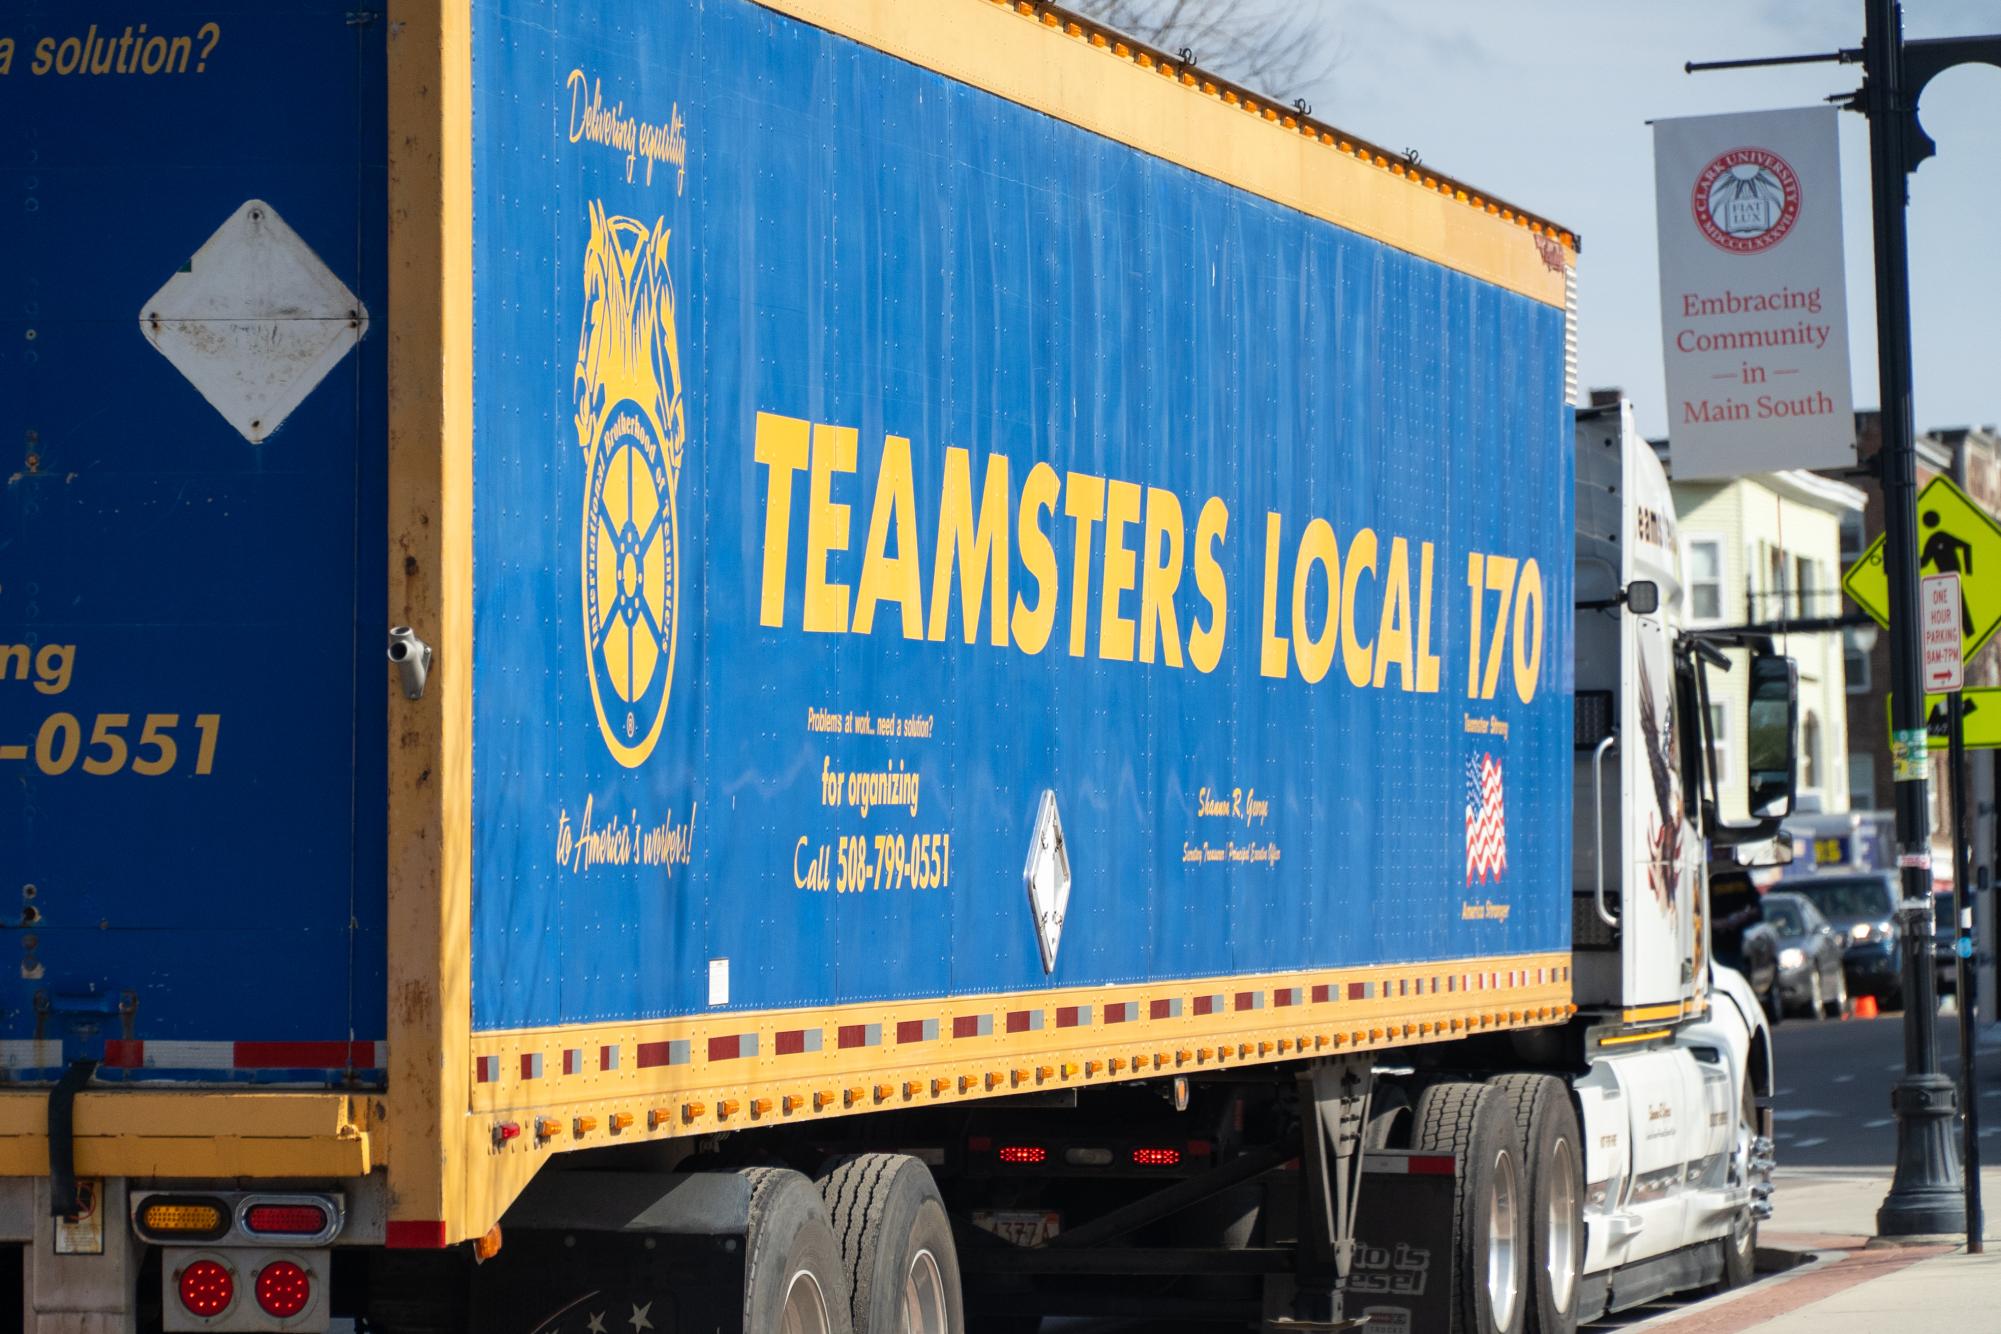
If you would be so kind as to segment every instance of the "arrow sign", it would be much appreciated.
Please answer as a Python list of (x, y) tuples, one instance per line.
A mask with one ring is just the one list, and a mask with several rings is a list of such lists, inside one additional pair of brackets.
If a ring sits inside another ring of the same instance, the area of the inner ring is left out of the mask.
[[(1920, 492), (1917, 501), (1920, 575), (1957, 573), (1960, 587), (1961, 661), (1972, 659), (2001, 628), (2001, 526), (1950, 480), (1942, 475), (1934, 477)], [(1843, 589), (1852, 600), (1883, 627), (1888, 627), (1889, 593), (1884, 561), (1885, 538), (1881, 534), (1843, 575)]]
[[(2001, 749), (2001, 687), (1974, 687), (1962, 690), (1963, 743), (1967, 749)], [(1950, 746), (1948, 696), (1928, 693), (1925, 697), (1925, 721), (1928, 749), (1945, 750)], [(1886, 692), (1886, 724), (1889, 716), (1888, 696)]]

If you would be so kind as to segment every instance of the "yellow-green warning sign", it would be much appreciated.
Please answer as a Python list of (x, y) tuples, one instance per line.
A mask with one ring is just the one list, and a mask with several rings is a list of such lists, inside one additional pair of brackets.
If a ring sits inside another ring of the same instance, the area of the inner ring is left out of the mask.
[[(1969, 749), (2001, 749), (2001, 687), (1979, 687), (1962, 690), (1962, 722), (1965, 747)], [(1924, 722), (1928, 748), (1935, 751), (1947, 749), (1950, 741), (1948, 695), (1926, 694)], [(1890, 697), (1886, 691), (1885, 702), (1887, 722)]]
[[(1948, 478), (1936, 475), (1919, 493), (1917, 501), (1919, 575), (1956, 572), (1960, 577), (1963, 659), (1968, 662), (2001, 628), (2001, 526)], [(1881, 625), (1888, 626), (1889, 598), (1884, 558), (1885, 537), (1881, 534), (1845, 573), (1842, 583), (1847, 596)]]

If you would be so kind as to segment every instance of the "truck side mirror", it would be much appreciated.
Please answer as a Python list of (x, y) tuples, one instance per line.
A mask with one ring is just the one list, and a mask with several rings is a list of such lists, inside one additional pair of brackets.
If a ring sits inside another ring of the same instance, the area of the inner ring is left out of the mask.
[(1749, 814), (1760, 821), (1782, 819), (1792, 813), (1796, 792), (1798, 729), (1797, 666), (1789, 656), (1759, 653), (1751, 658), (1748, 688), (1747, 735), (1747, 781)]
[(1659, 585), (1651, 580), (1635, 580), (1628, 584), (1624, 591), (1624, 600), (1628, 610), (1637, 615), (1652, 615), (1658, 611), (1660, 602)]

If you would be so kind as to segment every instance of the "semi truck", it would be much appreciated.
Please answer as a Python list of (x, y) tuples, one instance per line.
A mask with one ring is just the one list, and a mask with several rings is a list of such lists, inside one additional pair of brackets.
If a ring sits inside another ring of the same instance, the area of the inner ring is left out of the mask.
[[(1770, 846), (1793, 795), (1793, 675), (1764, 645), (1732, 674), (1716, 640), (1685, 628), (1672, 498), (1627, 406), (1576, 409), (1576, 238), (1557, 222), (1041, 0), (354, 1), (144, 8), (16, 0), (0, 28), (8, 254), (0, 279), (0, 885), (12, 957), (0, 998), (0, 1284), (28, 1330), (959, 1331), (1094, 1314), (1284, 1329), (1555, 1331), (1669, 1291), (1746, 1280), (1770, 1189), (1771, 1043), (1746, 987), (1706, 951), (1707, 867)], [(1747, 709), (1750, 810), (1719, 811), (1708, 699), (1729, 690)]]

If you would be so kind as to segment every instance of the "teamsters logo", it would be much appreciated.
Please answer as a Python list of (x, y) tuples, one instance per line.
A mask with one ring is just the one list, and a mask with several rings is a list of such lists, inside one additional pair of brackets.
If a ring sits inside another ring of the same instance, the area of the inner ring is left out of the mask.
[(1783, 158), (1765, 149), (1746, 147), (1731, 150), (1713, 159), (1697, 177), (1692, 194), (1692, 212), (1704, 236), (1720, 249), (1737, 254), (1753, 254), (1774, 246), (1788, 234), (1798, 219), (1801, 195), (1797, 174)]
[(662, 731), (671, 689), (677, 636), (680, 551), (676, 494), (686, 437), (674, 290), (667, 262), (669, 233), (662, 218), (649, 227), (629, 217), (607, 216), (601, 203), (593, 203), (584, 277), (585, 315), (575, 374), (576, 431), (588, 465), (582, 531), (582, 600), (593, 702), (603, 738), (615, 760), (635, 768), (650, 755)]

